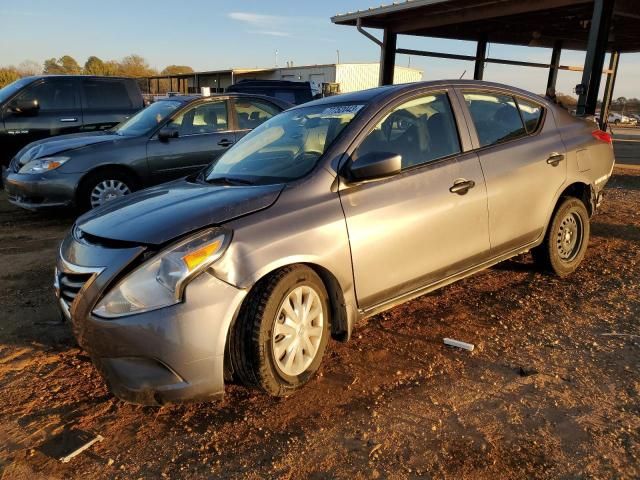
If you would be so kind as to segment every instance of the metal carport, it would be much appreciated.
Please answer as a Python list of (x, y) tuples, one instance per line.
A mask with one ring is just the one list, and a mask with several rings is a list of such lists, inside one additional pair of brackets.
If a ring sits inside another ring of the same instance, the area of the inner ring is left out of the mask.
[[(601, 111), (601, 121), (604, 127), (613, 93), (620, 53), (640, 51), (640, 0), (410, 0), (405, 2), (334, 16), (331, 20), (335, 24), (356, 26), (360, 32), (381, 46), (380, 85), (392, 83), (396, 53), (450, 59), (475, 61), (474, 79), (482, 79), (485, 63), (494, 63), (545, 68), (549, 69), (547, 88), (555, 88), (558, 70), (582, 70), (582, 82), (575, 87), (578, 95), (577, 115), (595, 115), (606, 53), (611, 52), (609, 68), (605, 70), (607, 79)], [(475, 56), (396, 48), (397, 38), (399, 34), (473, 41), (478, 42)], [(486, 57), (488, 42), (525, 46), (548, 47), (553, 49), (549, 64)], [(586, 50), (584, 66), (580, 68), (560, 65), (561, 49)], [(383, 29), (383, 39), (379, 40), (363, 28)]]

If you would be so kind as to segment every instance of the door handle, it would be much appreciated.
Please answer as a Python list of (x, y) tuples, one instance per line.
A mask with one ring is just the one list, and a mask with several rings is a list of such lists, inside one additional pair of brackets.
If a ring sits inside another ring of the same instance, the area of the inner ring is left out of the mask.
[(218, 143), (219, 146), (226, 147), (232, 146), (234, 142), (230, 140), (226, 139), (221, 139)]
[(546, 161), (546, 162), (554, 167), (558, 165), (560, 161), (564, 160), (565, 156), (562, 154), (554, 152), (550, 155)]
[(469, 190), (475, 186), (475, 182), (473, 180), (459, 179), (453, 182), (455, 183), (449, 188), (449, 192), (461, 195), (466, 194)]
[(61, 122), (76, 122), (78, 119), (74, 117), (65, 117), (58, 120)]

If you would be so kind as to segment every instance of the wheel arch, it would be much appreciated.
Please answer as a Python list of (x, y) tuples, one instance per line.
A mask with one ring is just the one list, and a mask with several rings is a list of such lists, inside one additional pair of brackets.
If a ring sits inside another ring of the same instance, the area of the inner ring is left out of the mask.
[(566, 197), (574, 197), (579, 199), (584, 203), (590, 218), (595, 212), (596, 201), (594, 189), (591, 185), (582, 181), (577, 180), (567, 185), (564, 189), (562, 189), (553, 203), (548, 215), (546, 223), (537, 243), (538, 246), (544, 239), (547, 231), (555, 213)]

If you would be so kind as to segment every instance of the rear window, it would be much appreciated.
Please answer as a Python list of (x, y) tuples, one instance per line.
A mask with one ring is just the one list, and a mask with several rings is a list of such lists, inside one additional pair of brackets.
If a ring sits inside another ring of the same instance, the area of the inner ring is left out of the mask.
[(128, 109), (133, 108), (132, 103), (124, 83), (116, 80), (86, 79), (83, 84), (85, 98), (86, 108), (96, 110)]
[(528, 134), (535, 132), (538, 128), (540, 124), (542, 117), (542, 108), (540, 105), (518, 98), (517, 101), (519, 108), (521, 114), (525, 125), (526, 130)]
[(488, 146), (523, 137), (536, 131), (539, 127), (542, 120), (543, 108), (539, 105), (529, 101), (509, 95), (479, 92), (465, 92), (464, 97), (472, 118), (481, 147)]

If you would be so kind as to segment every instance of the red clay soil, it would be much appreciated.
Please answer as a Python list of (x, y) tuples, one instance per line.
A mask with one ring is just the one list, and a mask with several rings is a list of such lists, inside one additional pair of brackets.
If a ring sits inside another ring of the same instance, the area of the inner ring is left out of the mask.
[[(603, 209), (593, 220), (591, 243), (584, 263), (574, 275), (564, 281), (536, 271), (528, 254), (358, 324), (350, 344), (331, 343), (319, 375), (305, 389), (287, 399), (272, 399), (257, 391), (229, 385), (224, 402), (155, 407), (131, 406), (112, 397), (88, 359), (74, 344), (68, 324), (59, 324), (51, 286), (55, 251), (72, 218), (31, 214), (11, 207), (0, 197), (0, 470), (4, 479), (63, 478), (281, 478), (285, 479), (454, 478), (640, 478), (640, 172), (618, 169), (609, 184)], [(85, 435), (101, 434), (104, 439), (65, 464), (56, 459)], [(473, 353), (443, 346), (444, 336), (476, 344)]]

